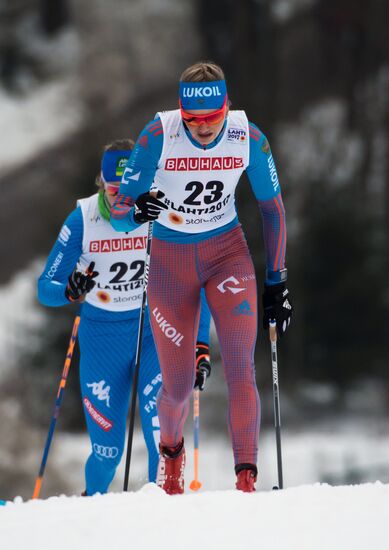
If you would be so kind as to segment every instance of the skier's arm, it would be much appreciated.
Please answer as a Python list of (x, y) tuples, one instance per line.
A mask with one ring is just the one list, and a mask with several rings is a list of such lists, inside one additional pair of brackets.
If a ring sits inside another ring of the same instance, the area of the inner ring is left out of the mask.
[(162, 123), (159, 117), (148, 123), (139, 136), (123, 174), (119, 192), (111, 211), (111, 225), (118, 231), (127, 232), (135, 229), (140, 226), (134, 219), (134, 205), (139, 196), (148, 192), (153, 182), (162, 150), (163, 140), (163, 134)]
[(246, 171), (262, 215), (264, 237), (266, 253), (266, 277), (265, 281), (267, 285), (277, 284), (285, 280), (286, 276), (285, 266), (286, 232), (285, 211), (282, 199), (280, 185), (274, 161), (269, 144), (266, 138), (255, 125), (249, 122), (250, 138), (250, 161)]
[(48, 258), (46, 265), (38, 281), (38, 299), (43, 305), (50, 306), (61, 306), (70, 303), (64, 294), (68, 283), (68, 278), (76, 265), (82, 253), (83, 227), (83, 222), (81, 210), (79, 206), (68, 216), (63, 225)]

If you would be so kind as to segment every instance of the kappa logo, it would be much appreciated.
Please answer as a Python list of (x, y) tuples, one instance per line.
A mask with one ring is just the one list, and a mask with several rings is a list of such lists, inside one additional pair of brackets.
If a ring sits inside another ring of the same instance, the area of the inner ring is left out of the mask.
[(68, 242), (71, 235), (71, 231), (65, 224), (61, 229), (58, 239), (59, 242), (65, 247), (66, 247)]
[[(217, 289), (222, 293), (226, 293), (228, 289), (231, 293), (236, 294), (245, 290), (247, 289), (245, 288), (236, 288), (236, 285), (240, 284), (238, 280), (233, 276), (231, 276), (220, 283), (217, 287)], [(227, 283), (231, 283), (235, 286), (227, 286)]]
[(253, 316), (254, 314), (252, 310), (248, 301), (246, 299), (237, 306), (233, 309), (233, 315), (238, 316), (240, 315)]
[(98, 382), (87, 383), (87, 387), (92, 388), (92, 392), (94, 396), (97, 396), (98, 400), (102, 401), (106, 401), (106, 404), (109, 409), (110, 407), (110, 396), (109, 394), (110, 390), (110, 386), (108, 386), (104, 387), (106, 383), (105, 380), (102, 380)]
[(283, 303), (283, 307), (286, 309), (291, 310), (292, 308), (291, 304), (289, 303), (288, 299), (284, 299), (286, 300)]

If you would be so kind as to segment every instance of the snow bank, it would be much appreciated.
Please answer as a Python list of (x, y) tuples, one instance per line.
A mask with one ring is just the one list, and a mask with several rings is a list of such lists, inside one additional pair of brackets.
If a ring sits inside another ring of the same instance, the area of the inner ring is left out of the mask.
[(280, 550), (365, 550), (369, 548), (383, 550), (387, 548), (387, 524), (389, 520), (389, 485), (375, 484), (333, 488), (327, 485), (304, 486), (280, 491), (245, 494), (235, 491), (219, 491), (170, 497), (152, 484), (145, 485), (139, 492), (89, 497), (54, 497), (44, 501), (15, 502), (0, 508), (0, 543), (2, 548), (16, 550), (28, 548), (35, 550), (64, 550), (87, 547), (96, 550), (131, 548), (145, 550), (157, 548), (216, 549), (258, 548)]

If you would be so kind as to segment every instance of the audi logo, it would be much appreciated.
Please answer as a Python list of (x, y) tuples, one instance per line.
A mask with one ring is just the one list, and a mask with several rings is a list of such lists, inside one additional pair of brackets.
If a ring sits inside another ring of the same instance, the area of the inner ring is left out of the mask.
[(108, 447), (100, 445), (96, 443), (93, 444), (93, 449), (95, 453), (96, 454), (102, 457), (107, 458), (113, 459), (117, 457), (119, 452), (118, 448), (116, 447)]

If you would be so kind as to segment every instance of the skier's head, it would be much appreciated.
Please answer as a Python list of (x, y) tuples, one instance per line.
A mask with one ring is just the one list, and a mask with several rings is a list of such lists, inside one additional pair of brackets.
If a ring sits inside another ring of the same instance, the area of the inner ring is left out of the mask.
[(182, 74), (180, 78), (179, 91), (179, 100), (182, 119), (194, 139), (202, 145), (208, 145), (216, 138), (222, 129), (228, 112), (229, 106), (225, 77), (222, 69), (214, 63), (209, 61), (199, 62), (187, 68)]
[(110, 205), (112, 205), (118, 192), (124, 169), (131, 154), (134, 144), (133, 140), (127, 139), (119, 139), (121, 140), (116, 140), (104, 147), (101, 162), (101, 171), (96, 179), (96, 183), (98, 186), (100, 191), (100, 195), (104, 195)]

